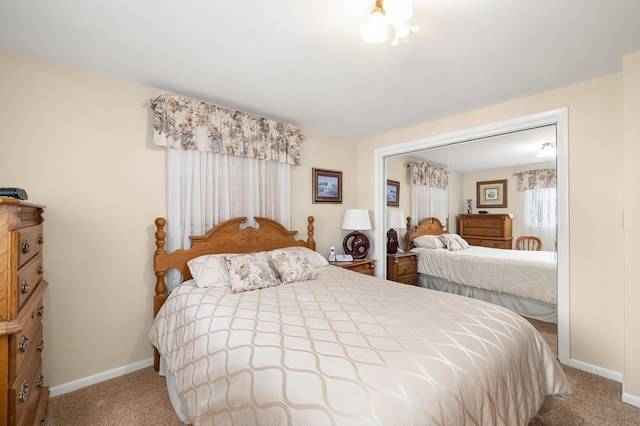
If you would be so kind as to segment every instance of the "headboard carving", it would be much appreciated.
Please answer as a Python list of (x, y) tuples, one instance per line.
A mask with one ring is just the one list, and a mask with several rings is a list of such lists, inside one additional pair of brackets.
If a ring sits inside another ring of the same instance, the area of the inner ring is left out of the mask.
[(438, 235), (447, 233), (446, 227), (442, 225), (438, 218), (432, 217), (424, 218), (416, 227), (415, 231), (411, 233), (411, 219), (409, 216), (407, 219), (407, 227), (408, 231), (405, 236), (406, 244), (407, 248), (411, 248), (411, 244), (414, 239), (420, 236), (425, 235)]

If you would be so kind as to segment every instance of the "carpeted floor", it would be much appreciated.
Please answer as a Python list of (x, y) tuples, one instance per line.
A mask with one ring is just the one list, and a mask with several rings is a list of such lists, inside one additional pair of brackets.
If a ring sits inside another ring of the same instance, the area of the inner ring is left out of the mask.
[[(137, 425), (162, 426), (182, 425), (173, 412), (166, 390), (165, 380), (154, 372), (152, 368), (146, 368), (133, 373), (50, 399), (48, 413), (43, 426), (133, 426)], [(574, 390), (574, 396), (560, 403), (552, 410), (531, 420), (530, 426), (553, 425), (569, 426), (580, 425), (614, 426), (640, 425), (640, 409), (621, 402), (621, 384), (566, 366), (562, 366)], [(550, 344), (556, 350), (556, 325), (532, 320), (532, 322)]]

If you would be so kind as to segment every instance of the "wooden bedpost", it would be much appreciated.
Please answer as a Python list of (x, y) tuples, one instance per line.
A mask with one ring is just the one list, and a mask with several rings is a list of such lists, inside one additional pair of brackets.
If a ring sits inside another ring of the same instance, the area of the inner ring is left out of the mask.
[(315, 251), (316, 247), (316, 245), (315, 241), (313, 237), (314, 231), (314, 227), (313, 223), (314, 221), (314, 217), (312, 216), (308, 216), (307, 221), (308, 219), (308, 238), (307, 240), (309, 248)]
[[(168, 266), (167, 254), (165, 249), (166, 235), (164, 228), (166, 224), (166, 219), (158, 217), (155, 221), (157, 229), (155, 233), (156, 245), (157, 247), (154, 256), (154, 268), (156, 279), (154, 301), (154, 319), (163, 304), (167, 300), (165, 277)], [(160, 355), (155, 347), (154, 349), (154, 367), (155, 371), (159, 370)]]
[(410, 235), (412, 231), (411, 228), (411, 217), (408, 216), (406, 219), (406, 227), (407, 231), (405, 235), (405, 241), (406, 245), (405, 245), (407, 252), (410, 248), (410, 243), (411, 243), (410, 239)]

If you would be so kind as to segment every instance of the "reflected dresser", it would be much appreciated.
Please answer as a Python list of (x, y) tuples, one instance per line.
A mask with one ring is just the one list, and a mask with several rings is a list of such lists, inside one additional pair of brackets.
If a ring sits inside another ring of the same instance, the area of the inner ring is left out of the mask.
[(460, 236), (467, 241), (470, 245), (506, 249), (512, 249), (512, 218), (507, 214), (460, 214), (459, 219), (458, 228)]
[(44, 309), (42, 299), (48, 283), (43, 279), (43, 219), (42, 215), (44, 206), (7, 197), (0, 197), (0, 425), (38, 425), (45, 418), (49, 394), (48, 386), (44, 386), (44, 377), (42, 371), (42, 352), (44, 348), (44, 342), (42, 337)]

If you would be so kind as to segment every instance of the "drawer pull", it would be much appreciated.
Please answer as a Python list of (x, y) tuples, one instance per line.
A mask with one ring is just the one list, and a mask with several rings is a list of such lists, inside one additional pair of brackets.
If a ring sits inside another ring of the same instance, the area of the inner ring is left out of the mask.
[(406, 266), (404, 270), (405, 273), (409, 272), (411, 268), (408, 266)]
[(39, 316), (43, 316), (44, 310), (44, 306), (41, 304), (40, 303), (37, 309), (37, 313)]
[(44, 243), (44, 239), (42, 235), (43, 234), (38, 234), (38, 236), (37, 240), (38, 244), (42, 244)]
[(19, 345), (19, 350), (22, 352), (26, 352), (28, 345), (28, 336), (23, 334), (21, 337)]
[(30, 289), (29, 284), (26, 280), (23, 279), (20, 286), (21, 292), (22, 294), (26, 294), (28, 293)]
[(42, 352), (44, 348), (44, 340), (41, 338), (39, 342), (37, 347), (38, 351)]
[(410, 281), (412, 280), (408, 279), (405, 279), (404, 284), (410, 284)]
[(28, 392), (28, 385), (27, 381), (24, 381), (21, 386), (19, 392), (18, 396), (18, 400), (23, 403), (27, 400)]
[(41, 275), (43, 274), (44, 270), (43, 266), (42, 264), (38, 264), (37, 273)]
[(36, 384), (38, 388), (42, 388), (44, 384), (44, 377), (42, 374), (40, 375), (39, 376)]
[(22, 243), (22, 250), (23, 254), (26, 254), (30, 252), (30, 246), (27, 240), (23, 240)]

